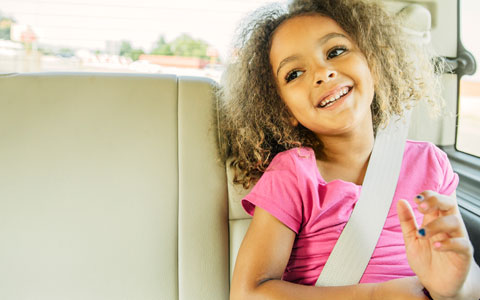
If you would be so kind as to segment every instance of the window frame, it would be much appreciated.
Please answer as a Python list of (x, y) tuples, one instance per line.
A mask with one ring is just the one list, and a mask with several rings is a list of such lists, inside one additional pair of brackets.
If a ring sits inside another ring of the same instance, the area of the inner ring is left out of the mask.
[[(474, 155), (461, 151), (457, 149), (457, 141), (459, 118), (460, 94), (459, 90), (461, 78), (465, 73), (465, 70), (454, 71), (457, 76), (457, 107), (456, 116), (455, 143), (451, 146), (442, 146), (440, 147), (448, 156), (453, 169), (459, 176), (459, 184), (456, 191), (459, 206), (473, 213), (478, 216), (480, 216), (480, 158)], [(461, 24), (461, 2), (464, 0), (457, 0), (457, 58), (462, 57), (469, 57), (473, 58), (474, 68), (475, 71), (475, 59), (472, 54), (466, 50), (461, 41), (460, 22)]]

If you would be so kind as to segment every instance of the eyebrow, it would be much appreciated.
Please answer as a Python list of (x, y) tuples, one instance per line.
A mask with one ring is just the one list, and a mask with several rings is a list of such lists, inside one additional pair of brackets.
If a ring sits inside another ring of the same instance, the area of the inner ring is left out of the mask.
[[(340, 33), (333, 32), (326, 35), (319, 39), (317, 42), (318, 45), (322, 45), (326, 43), (330, 39), (338, 37), (347, 38), (346, 36)], [(286, 64), (290, 62), (298, 59), (300, 57), (297, 55), (293, 55), (284, 59), (279, 63), (279, 67), (277, 69), (277, 78), (281, 68)]]

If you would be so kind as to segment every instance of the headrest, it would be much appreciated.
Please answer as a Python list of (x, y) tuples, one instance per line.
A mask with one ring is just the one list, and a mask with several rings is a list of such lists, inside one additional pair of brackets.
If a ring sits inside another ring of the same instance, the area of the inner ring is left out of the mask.
[(397, 15), (402, 21), (402, 28), (408, 35), (422, 43), (427, 44), (429, 43), (431, 38), (430, 34), (431, 28), (431, 15), (429, 10), (423, 6), (418, 4), (409, 4), (400, 10)]

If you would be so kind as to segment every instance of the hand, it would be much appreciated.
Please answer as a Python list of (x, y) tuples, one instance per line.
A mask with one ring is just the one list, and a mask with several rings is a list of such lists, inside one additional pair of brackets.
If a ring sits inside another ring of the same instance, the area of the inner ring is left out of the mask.
[(434, 299), (456, 299), (460, 297), (473, 260), (473, 248), (470, 242), (458, 209), (455, 196), (446, 196), (430, 191), (425, 191), (415, 198), (420, 213), (425, 215), (419, 231), (412, 209), (406, 200), (400, 200), (397, 205), (398, 214), (405, 242), (407, 257), (410, 266)]
[(408, 277), (392, 280), (385, 282), (379, 283), (374, 289), (372, 299), (377, 300), (383, 300), (387, 299), (392, 300), (424, 300), (428, 299), (423, 292), (423, 287), (417, 277), (413, 276), (414, 277)]

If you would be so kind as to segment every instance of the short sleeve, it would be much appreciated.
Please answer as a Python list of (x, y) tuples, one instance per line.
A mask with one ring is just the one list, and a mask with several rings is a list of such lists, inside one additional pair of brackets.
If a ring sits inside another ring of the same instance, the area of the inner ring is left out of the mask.
[(458, 185), (459, 179), (457, 174), (453, 170), (447, 156), (445, 152), (434, 146), (436, 156), (443, 173), (443, 181), (441, 181), (437, 191), (441, 194), (448, 195), (452, 195), (455, 191)]
[(267, 169), (253, 188), (251, 192), (242, 200), (242, 205), (246, 212), (253, 216), (254, 210), (256, 206), (260, 207), (268, 212), (296, 233), (300, 230), (302, 219), (302, 199), (298, 184), (295, 162), (288, 152), (283, 152), (276, 155)]

